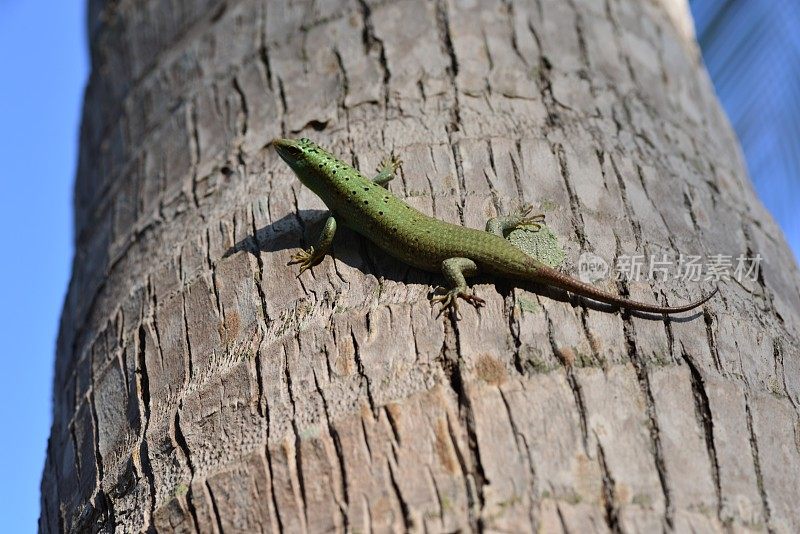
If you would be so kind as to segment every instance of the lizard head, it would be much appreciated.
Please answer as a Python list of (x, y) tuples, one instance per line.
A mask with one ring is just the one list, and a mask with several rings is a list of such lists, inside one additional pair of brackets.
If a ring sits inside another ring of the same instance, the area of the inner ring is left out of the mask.
[(281, 158), (295, 171), (307, 171), (321, 163), (326, 163), (335, 158), (325, 150), (306, 138), (299, 139), (276, 139), (271, 142)]
[(280, 157), (293, 168), (297, 165), (301, 165), (306, 156), (306, 152), (303, 141), (308, 141), (304, 139), (300, 140), (288, 139), (274, 139), (272, 143)]
[(314, 189), (315, 183), (325, 181), (324, 170), (339, 162), (335, 157), (308, 139), (302, 138), (300, 139), (274, 139), (272, 143), (280, 157), (286, 162), (305, 185)]

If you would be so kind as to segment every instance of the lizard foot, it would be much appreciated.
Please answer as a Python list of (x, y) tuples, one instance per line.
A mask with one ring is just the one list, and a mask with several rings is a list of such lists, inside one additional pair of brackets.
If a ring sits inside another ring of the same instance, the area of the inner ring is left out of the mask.
[(530, 215), (534, 207), (530, 204), (525, 204), (520, 208), (516, 214), (520, 219), (515, 228), (525, 229), (530, 230), (535, 232), (540, 230), (544, 223), (545, 217), (543, 213)]
[(380, 173), (386, 171), (393, 175), (402, 165), (402, 161), (395, 154), (390, 154), (383, 159), (379, 165), (376, 170)]
[(291, 256), (291, 258), (287, 265), (300, 264), (300, 270), (297, 276), (298, 277), (307, 270), (321, 262), (324, 256), (316, 252), (313, 246), (312, 246), (305, 250), (302, 250)]
[(431, 304), (441, 303), (442, 305), (437, 316), (437, 318), (443, 314), (447, 309), (455, 312), (457, 318), (460, 318), (458, 302), (458, 298), (462, 298), (476, 308), (481, 307), (486, 304), (484, 300), (476, 296), (466, 287), (449, 289), (439, 286), (434, 291), (435, 295), (431, 299)]

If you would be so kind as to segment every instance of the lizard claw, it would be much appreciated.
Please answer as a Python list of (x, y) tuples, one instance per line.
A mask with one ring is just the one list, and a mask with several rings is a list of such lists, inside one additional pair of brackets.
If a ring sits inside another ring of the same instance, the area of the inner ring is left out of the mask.
[(455, 288), (448, 290), (440, 286), (434, 290), (434, 293), (440, 293), (433, 296), (431, 299), (431, 304), (441, 303), (442, 305), (437, 315), (437, 318), (447, 310), (453, 311), (458, 319), (461, 318), (459, 312), (458, 298), (462, 298), (476, 308), (481, 307), (485, 305), (485, 301), (479, 297), (475, 296), (468, 288)]
[(304, 272), (317, 264), (322, 260), (322, 256), (317, 254), (313, 246), (312, 246), (307, 249), (300, 251), (291, 256), (290, 260), (286, 265), (300, 264), (300, 270), (297, 276), (298, 277)]
[(534, 207), (530, 204), (525, 204), (518, 210), (517, 214), (520, 218), (519, 222), (515, 225), (515, 228), (527, 229), (535, 232), (540, 230), (544, 224), (545, 214), (542, 213), (530, 215), (530, 214)]
[(402, 162), (399, 157), (393, 154), (390, 154), (383, 159), (380, 164), (377, 168), (377, 172), (382, 172), (388, 169), (393, 174), (402, 166)]

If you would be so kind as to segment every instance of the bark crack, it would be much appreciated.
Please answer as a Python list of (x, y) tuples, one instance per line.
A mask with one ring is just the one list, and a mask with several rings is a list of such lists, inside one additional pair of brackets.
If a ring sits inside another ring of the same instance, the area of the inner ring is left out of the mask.
[(208, 480), (206, 478), (204, 485), (208, 495), (211, 506), (213, 517), (217, 531), (220, 534), (224, 533), (224, 530), (222, 522), (222, 518), (216, 498), (215, 498), (211, 487)]
[(597, 445), (598, 459), (601, 472), (602, 488), (602, 502), (604, 507), (606, 524), (611, 532), (617, 533), (621, 533), (622, 531), (619, 521), (619, 508), (616, 497), (616, 485), (614, 479), (609, 470), (606, 462), (605, 453), (602, 443), (599, 437), (595, 436)]
[(377, 35), (372, 20), (372, 12), (369, 3), (365, 0), (357, 0), (360, 8), (363, 21), (363, 25), (362, 40), (365, 50), (369, 53), (375, 45), (378, 47), (378, 60), (382, 74), (384, 117), (386, 117), (388, 111), (390, 99), (390, 87), (391, 74), (388, 65), (384, 43)]
[(402, 492), (393, 469), (391, 461), (387, 458), (387, 468), (389, 473), (389, 477), (392, 489), (398, 501), (398, 504), (401, 510), (401, 514), (403, 522), (404, 532), (410, 532), (414, 527), (414, 523), (410, 511), (409, 506), (402, 494)]
[(635, 330), (628, 313), (624, 312), (623, 330), (625, 335), (625, 342), (629, 358), (636, 372), (637, 378), (646, 403), (646, 410), (650, 425), (650, 434), (655, 465), (665, 501), (665, 520), (669, 529), (674, 529), (674, 507), (668, 481), (668, 475), (660, 435), (660, 431), (655, 409), (655, 403), (650, 383), (649, 370), (639, 355), (635, 340)]
[[(286, 382), (289, 400), (292, 408), (291, 413), (291, 422), (294, 438), (293, 442), (294, 469), (297, 479), (297, 483), (299, 494), (299, 504), (302, 511), (303, 526), (308, 525), (308, 516), (307, 501), (304, 476), (302, 466), (302, 442), (296, 416), (296, 403), (294, 397), (293, 388), (289, 362), (290, 356), (287, 351), (285, 355), (284, 374), (284, 378)], [(299, 338), (297, 339), (298, 352), (300, 350)]]
[(458, 212), (461, 225), (464, 225), (465, 219), (464, 209), (465, 211), (467, 193), (466, 188), (466, 182), (462, 162), (459, 145), (451, 140), (450, 145), (451, 152), (453, 156), (457, 177), (460, 196), (459, 201), (456, 206)]
[(149, 456), (147, 433), (149, 427), (151, 415), (151, 404), (149, 382), (146, 361), (146, 334), (144, 322), (139, 326), (138, 333), (137, 362), (137, 388), (140, 410), (143, 420), (139, 439), (140, 443), (140, 451), (138, 457), (141, 464), (141, 472), (145, 475), (150, 493), (148, 512), (145, 516), (145, 527), (152, 525), (156, 502), (155, 476)]
[(587, 240), (584, 229), (585, 225), (580, 207), (580, 202), (571, 183), (571, 178), (565, 152), (562, 144), (556, 143), (553, 147), (553, 151), (557, 157), (560, 172), (568, 194), (571, 213), (572, 213), (572, 225), (581, 250), (586, 250)]
[(516, 290), (512, 288), (504, 298), (504, 312), (508, 319), (508, 325), (513, 344), (513, 362), (515, 370), (524, 377), (525, 371), (521, 357), (521, 348), (522, 344), (520, 334), (521, 326), (520, 328), (519, 316), (516, 312)]
[(717, 502), (717, 517), (722, 521), (722, 492), (720, 478), (720, 467), (714, 437), (714, 422), (709, 399), (706, 390), (705, 381), (702, 374), (691, 356), (682, 347), (681, 354), (691, 373), (691, 382), (695, 406), (695, 412), (704, 434), (705, 442), (711, 468), (711, 473), (714, 484)]
[(270, 490), (272, 505), (275, 511), (275, 518), (277, 522), (278, 532), (284, 532), (284, 529), (276, 494), (275, 479), (272, 463), (272, 457), (269, 448), (269, 438), (264, 446), (263, 451), (270, 479)]
[[(95, 504), (93, 512), (95, 524), (100, 520), (104, 526), (110, 524), (113, 529), (114, 523), (114, 513), (113, 502), (103, 489), (104, 473), (104, 468), (102, 456), (100, 451), (99, 436), (99, 426), (97, 413), (95, 403), (95, 389), (93, 386), (89, 393), (87, 400), (92, 420), (92, 435), (96, 469), (96, 484), (95, 482), (96, 493), (94, 499)], [(92, 384), (95, 384), (94, 367), (92, 364)]]
[(635, 242), (635, 249), (640, 250), (642, 246), (642, 233), (641, 224), (636, 216), (628, 197), (626, 184), (613, 155), (609, 155), (610, 162), (619, 187), (620, 194), (625, 212), (625, 218), (631, 226)]
[[(485, 504), (484, 487), (486, 483), (486, 478), (479, 447), (474, 413), (462, 374), (461, 366), (463, 361), (463, 355), (457, 319), (449, 315), (449, 328), (446, 329), (445, 344), (443, 351), (445, 363), (449, 362), (445, 371), (449, 378), (451, 388), (455, 392), (459, 408), (459, 419), (466, 429), (471, 468), (457, 446), (448, 417), (448, 427), (462, 471), (467, 477), (471, 476), (475, 484), (474, 495), (469, 484), (467, 484), (467, 495), (470, 503), (469, 512), (469, 519), (472, 530), (479, 531), (485, 529), (483, 511)], [(451, 355), (447, 342), (448, 336), (455, 340), (455, 353)]]
[(582, 445), (588, 456), (590, 450), (589, 445), (589, 437), (587, 415), (587, 411), (581, 386), (575, 375), (573, 362), (567, 358), (563, 351), (558, 346), (555, 337), (554, 326), (551, 318), (545, 309), (543, 308), (548, 330), (548, 338), (550, 346), (554, 356), (559, 360), (563, 367), (565, 372), (567, 382), (573, 395), (578, 412), (581, 431)]
[(238, 79), (235, 75), (232, 79), (232, 86), (239, 99), (242, 113), (243, 115), (242, 125), (239, 134), (244, 137), (248, 132), (249, 114), (247, 99)]
[(747, 426), (751, 451), (751, 455), (756, 477), (757, 486), (762, 503), (762, 509), (768, 532), (772, 534), (776, 531), (771, 524), (771, 510), (768, 497), (766, 492), (763, 473), (761, 467), (761, 463), (756, 433), (754, 429), (752, 412), (749, 397), (745, 392), (745, 406)]
[(350, 332), (354, 350), (354, 358), (358, 372), (364, 387), (373, 417), (378, 417), (378, 407), (374, 399), (372, 391), (371, 382), (369, 377), (365, 370), (364, 364), (360, 354), (360, 347), (354, 329), (351, 328)]
[(312, 371), (314, 380), (315, 388), (321, 400), (328, 433), (331, 437), (337, 457), (338, 468), (340, 479), (340, 488), (342, 492), (342, 502), (334, 492), (334, 499), (337, 503), (342, 518), (344, 532), (350, 529), (348, 512), (349, 506), (348, 483), (347, 471), (341, 438), (335, 426), (331, 420), (327, 401), (318, 380), (316, 371)]
[(199, 529), (202, 523), (199, 521), (197, 511), (194, 502), (194, 491), (193, 484), (195, 476), (195, 470), (187, 440), (184, 435), (180, 423), (180, 419), (181, 405), (175, 412), (173, 423), (173, 438), (175, 443), (178, 447), (182, 454), (189, 470), (188, 490), (185, 496), (186, 504), (193, 522), (195, 530)]

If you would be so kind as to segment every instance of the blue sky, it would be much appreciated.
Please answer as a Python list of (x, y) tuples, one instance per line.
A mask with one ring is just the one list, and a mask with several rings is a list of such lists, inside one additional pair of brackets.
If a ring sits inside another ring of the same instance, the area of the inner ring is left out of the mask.
[(800, 259), (800, 110), (800, 3), (796, 0), (693, 0), (691, 4), (698, 40), (702, 48), (704, 59), (720, 100), (741, 142), (752, 181), (759, 196), (782, 228), (796, 258)]
[[(6, 433), (0, 443), (0, 517), (6, 532), (35, 532), (39, 509), (39, 486), (50, 422), (52, 371), (58, 321), (69, 274), (72, 252), (72, 186), (75, 173), (81, 99), (88, 68), (85, 40), (84, 0), (0, 0), (0, 153), (2, 188), (0, 199), (0, 275), (4, 304), (0, 309), (0, 346), (5, 351), (0, 362), (0, 414)], [(770, 159), (766, 151), (775, 147), (766, 140), (745, 149), (759, 192), (778, 217), (798, 255), (800, 244), (797, 203), (798, 175), (779, 170), (797, 168), (790, 165), (770, 167), (761, 176), (762, 162)], [(755, 80), (740, 76), (733, 90), (719, 91), (724, 105), (735, 118), (742, 105), (736, 94), (753, 96), (753, 86), (740, 87)], [(712, 75), (719, 71), (714, 64), (708, 63)], [(789, 197), (792, 209), (785, 209), (785, 198)], [(797, 90), (788, 97), (797, 99)]]
[(0, 307), (0, 346), (3, 352), (0, 362), (0, 416), (5, 431), (0, 443), (0, 509), (4, 532), (35, 532), (39, 511), (39, 486), (51, 416), (51, 389), (56, 333), (72, 257), (72, 185), (75, 172), (80, 108), (88, 66), (84, 32), (84, 0), (0, 0), (0, 152), (2, 191), (0, 202), (0, 277), (4, 302)]

